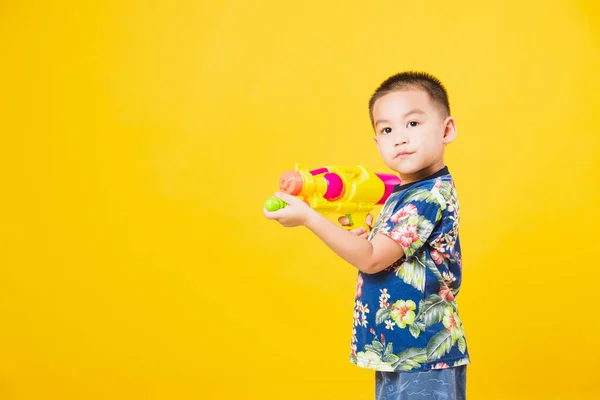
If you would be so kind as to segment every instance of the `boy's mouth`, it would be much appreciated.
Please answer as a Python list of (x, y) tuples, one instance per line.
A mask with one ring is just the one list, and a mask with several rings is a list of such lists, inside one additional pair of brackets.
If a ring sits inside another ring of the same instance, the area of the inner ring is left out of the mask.
[(394, 158), (403, 158), (408, 156), (414, 153), (412, 152), (408, 152), (404, 151), (396, 154)]

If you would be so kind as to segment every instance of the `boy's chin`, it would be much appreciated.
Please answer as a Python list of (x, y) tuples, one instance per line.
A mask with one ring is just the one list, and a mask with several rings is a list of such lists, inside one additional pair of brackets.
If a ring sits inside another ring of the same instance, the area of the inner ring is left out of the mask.
[(408, 168), (405, 166), (399, 166), (395, 165), (397, 166), (389, 167), (393, 170), (398, 174), (403, 181), (408, 181), (410, 182), (422, 179), (423, 178), (430, 174), (427, 168), (422, 168), (416, 167)]
[(401, 169), (396, 163), (390, 162), (385, 162), (386, 166), (393, 171), (399, 174), (402, 174)]
[(411, 175), (419, 171), (419, 168), (414, 166), (412, 163), (404, 161), (394, 160), (391, 162), (385, 163), (388, 167), (397, 173), (401, 175)]

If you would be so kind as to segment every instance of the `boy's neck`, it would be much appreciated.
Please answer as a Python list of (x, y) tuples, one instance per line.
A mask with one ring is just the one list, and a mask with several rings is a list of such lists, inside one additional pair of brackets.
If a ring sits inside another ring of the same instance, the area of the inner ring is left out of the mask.
[(408, 182), (403, 181), (401, 176), (401, 184), (396, 186), (395, 191), (405, 190), (405, 189), (418, 183), (427, 180), (435, 179), (435, 178), (449, 174), (449, 170), (447, 166), (444, 165), (443, 167), (427, 176), (420, 179), (415, 180)]
[(418, 182), (423, 180), (442, 169), (445, 165), (444, 159), (442, 158), (434, 163), (423, 169), (417, 172), (410, 175), (404, 175), (400, 174), (400, 179), (401, 177), (402, 182), (407, 184), (412, 183)]

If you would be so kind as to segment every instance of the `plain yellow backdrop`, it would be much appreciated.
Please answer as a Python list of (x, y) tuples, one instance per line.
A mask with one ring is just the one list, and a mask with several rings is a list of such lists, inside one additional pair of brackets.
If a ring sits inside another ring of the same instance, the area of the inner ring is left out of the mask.
[(600, 12), (595, 1), (331, 1), (63, 1), (45, 2), (4, 0), (0, 5), (0, 109), (1, 155), (0, 398), (9, 399), (373, 399), (374, 373), (348, 364), (356, 270), (339, 259), (305, 229), (287, 229), (263, 218), (262, 204), (277, 188), (279, 175), (299, 162), (313, 169), (326, 164), (362, 164), (374, 171), (387, 172), (374, 147), (367, 109), (368, 96), (388, 75), (411, 68), (434, 73), (447, 85), (459, 138), (448, 148), (446, 161), (458, 185), (464, 267), (463, 288), (458, 299), (473, 363), (468, 368), (469, 399), (590, 399), (597, 393), (598, 356), (598, 249), (600, 158), (599, 130)]

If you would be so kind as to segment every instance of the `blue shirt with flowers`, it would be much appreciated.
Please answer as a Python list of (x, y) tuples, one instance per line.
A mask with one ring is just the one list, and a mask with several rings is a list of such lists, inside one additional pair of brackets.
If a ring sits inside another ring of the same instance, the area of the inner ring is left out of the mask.
[(377, 233), (386, 235), (401, 245), (404, 250), (404, 256), (386, 269), (374, 274), (358, 273), (354, 311), (350, 362), (362, 367), (379, 371), (421, 371), (454, 367), (470, 363), (463, 326), (459, 316), (456, 298), (460, 290), (462, 278), (462, 264), (458, 231), (459, 221), (459, 208), (456, 190), (452, 177), (446, 167), (421, 181), (397, 186), (384, 205), (373, 227), (369, 240)]

